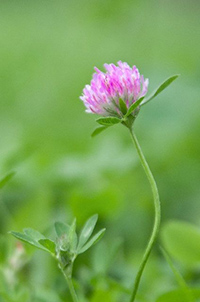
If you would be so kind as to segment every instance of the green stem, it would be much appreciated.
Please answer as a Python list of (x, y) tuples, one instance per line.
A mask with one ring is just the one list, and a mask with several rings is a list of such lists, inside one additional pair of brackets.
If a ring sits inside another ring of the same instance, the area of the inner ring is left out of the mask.
[(130, 302), (134, 302), (137, 292), (142, 274), (150, 254), (155, 241), (157, 236), (160, 224), (161, 214), (160, 204), (158, 191), (157, 186), (151, 171), (147, 162), (144, 156), (138, 141), (131, 127), (129, 128), (132, 140), (135, 146), (140, 159), (142, 165), (148, 179), (151, 186), (152, 191), (154, 200), (155, 216), (154, 224), (151, 236), (150, 238), (144, 254), (138, 271), (136, 277), (132, 293), (130, 300)]
[(79, 301), (76, 293), (74, 287), (71, 276), (68, 276), (64, 270), (64, 269), (60, 267), (61, 270), (64, 276), (68, 286), (73, 302), (77, 302)]

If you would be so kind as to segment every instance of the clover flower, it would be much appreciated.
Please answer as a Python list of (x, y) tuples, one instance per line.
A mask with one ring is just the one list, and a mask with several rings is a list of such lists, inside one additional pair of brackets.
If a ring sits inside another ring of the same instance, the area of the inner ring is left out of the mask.
[(102, 116), (95, 121), (102, 126), (99, 126), (93, 131), (92, 136), (93, 137), (105, 130), (111, 126), (120, 123), (128, 128), (132, 139), (152, 190), (154, 202), (155, 217), (153, 229), (136, 276), (133, 287), (130, 299), (130, 302), (134, 302), (135, 301), (138, 289), (145, 266), (157, 237), (160, 225), (161, 213), (159, 195), (156, 183), (138, 141), (133, 128), (133, 124), (141, 107), (153, 99), (172, 83), (179, 75), (174, 75), (165, 80), (149, 97), (145, 96), (147, 92), (148, 84), (148, 79), (145, 80), (136, 67), (136, 66), (131, 67), (126, 63), (119, 61), (117, 66), (113, 64), (103, 64), (106, 70), (105, 74), (95, 67), (95, 72), (90, 85), (86, 85), (80, 98), (86, 107), (86, 112), (94, 113)]
[(86, 112), (91, 113), (97, 114), (103, 116), (115, 116), (122, 117), (124, 113), (122, 112), (120, 104), (121, 99), (125, 105), (127, 111), (132, 104), (142, 97), (144, 97), (147, 92), (148, 84), (148, 79), (144, 79), (144, 78), (139, 72), (136, 66), (130, 67), (127, 63), (119, 61), (117, 66), (113, 64), (104, 64), (106, 71), (105, 73), (101, 71), (96, 67), (94, 68), (96, 72), (93, 75), (90, 85), (86, 85), (83, 90), (83, 94), (80, 98), (84, 103), (86, 107)]

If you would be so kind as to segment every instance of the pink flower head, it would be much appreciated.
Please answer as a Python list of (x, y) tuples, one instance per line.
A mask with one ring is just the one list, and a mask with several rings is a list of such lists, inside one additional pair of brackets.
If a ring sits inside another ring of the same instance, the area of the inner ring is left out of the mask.
[(148, 84), (148, 79), (144, 79), (144, 78), (139, 72), (136, 66), (130, 67), (127, 63), (119, 61), (117, 66), (113, 64), (104, 64), (106, 71), (105, 73), (101, 71), (96, 67), (94, 68), (96, 72), (93, 75), (90, 85), (86, 85), (83, 90), (83, 94), (80, 98), (84, 103), (86, 107), (86, 112), (93, 113), (104, 116), (117, 116), (121, 117), (123, 114), (120, 109), (119, 103), (119, 99), (123, 100), (127, 108), (127, 109), (140, 98), (144, 96), (147, 92)]

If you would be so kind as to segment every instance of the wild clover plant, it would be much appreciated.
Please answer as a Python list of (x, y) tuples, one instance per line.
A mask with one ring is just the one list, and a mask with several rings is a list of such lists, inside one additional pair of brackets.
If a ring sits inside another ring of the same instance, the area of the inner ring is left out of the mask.
[(135, 146), (142, 165), (151, 187), (153, 195), (155, 212), (155, 217), (153, 230), (147, 246), (134, 283), (132, 293), (130, 298), (130, 302), (136, 301), (135, 300), (142, 274), (156, 239), (159, 230), (161, 214), (159, 195), (155, 180), (143, 153), (133, 129), (133, 125), (141, 107), (153, 99), (173, 82), (179, 75), (174, 75), (166, 80), (157, 88), (153, 94), (148, 97), (146, 97), (148, 86), (148, 79), (145, 80), (143, 76), (141, 76), (136, 66), (131, 67), (126, 63), (119, 61), (117, 66), (113, 64), (105, 64), (106, 73), (101, 72), (99, 69), (95, 68), (96, 73), (93, 74), (93, 77), (90, 85), (86, 85), (80, 98), (86, 107), (86, 112), (100, 115), (101, 117), (96, 120), (101, 126), (95, 129), (92, 135), (93, 137), (109, 127), (120, 123), (128, 129), (132, 140)]
[(82, 254), (86, 251), (101, 239), (105, 232), (105, 228), (101, 230), (92, 236), (94, 229), (98, 219), (98, 215), (96, 214), (89, 218), (86, 222), (79, 236), (77, 235), (76, 230), (76, 220), (75, 218), (71, 225), (60, 222), (56, 222), (55, 225), (56, 238), (54, 240), (47, 238), (42, 234), (34, 229), (28, 228), (24, 229), (23, 233), (11, 231), (10, 233), (16, 238), (48, 253), (57, 261), (59, 267), (65, 278), (69, 288), (73, 301), (79, 301), (73, 285), (72, 278), (73, 266), (74, 262), (78, 255)]

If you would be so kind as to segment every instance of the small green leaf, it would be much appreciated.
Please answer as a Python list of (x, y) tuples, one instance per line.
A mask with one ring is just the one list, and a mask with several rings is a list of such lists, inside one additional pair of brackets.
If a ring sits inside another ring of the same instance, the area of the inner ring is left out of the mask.
[(171, 221), (166, 224), (163, 228), (161, 232), (161, 238), (164, 246), (167, 251), (177, 260), (182, 262), (187, 265), (198, 265), (200, 262), (200, 229), (192, 224), (180, 221)]
[(92, 246), (98, 242), (103, 236), (106, 230), (105, 228), (101, 230), (88, 241), (79, 251), (78, 249), (78, 254), (80, 254), (84, 252), (90, 248)]
[(37, 242), (38, 241), (41, 239), (45, 239), (45, 236), (43, 235), (39, 232), (31, 228), (25, 228), (23, 231), (25, 235), (26, 235), (31, 238), (35, 241)]
[(111, 126), (117, 124), (121, 122), (121, 119), (120, 119), (116, 117), (103, 117), (105, 118), (100, 118), (95, 121), (104, 126)]
[(0, 180), (0, 189), (4, 187), (9, 180), (15, 175), (15, 172), (11, 172), (7, 174), (4, 178)]
[(176, 79), (177, 79), (179, 75), (174, 75), (170, 77), (161, 84), (152, 95), (147, 98), (144, 99), (144, 103), (143, 101), (141, 105), (142, 106), (154, 98), (165, 89)]
[(126, 118), (127, 117), (140, 105), (144, 98), (145, 97), (142, 97), (139, 99), (134, 103), (130, 106), (126, 114)]
[(55, 225), (55, 227), (56, 233), (58, 237), (62, 237), (63, 235), (67, 236), (70, 230), (70, 226), (66, 224), (60, 222), (56, 222)]
[(75, 218), (70, 228), (69, 233), (69, 238), (70, 250), (74, 251), (75, 249), (76, 251), (77, 245), (77, 240), (78, 242), (76, 231), (76, 220)]
[(92, 133), (91, 136), (93, 137), (99, 134), (103, 131), (107, 129), (109, 127), (103, 126), (99, 126), (101, 127), (97, 127)]
[(77, 248), (78, 250), (82, 248), (83, 246), (87, 241), (91, 235), (93, 231), (98, 219), (98, 215), (96, 214), (94, 215), (87, 220), (81, 232), (79, 239), (78, 247)]
[(25, 234), (18, 232), (11, 231), (10, 233), (16, 238), (22, 241), (38, 248), (46, 251), (47, 250), (36, 241), (32, 240), (34, 239)]
[(16, 238), (20, 240), (31, 244), (34, 245), (35, 243), (33, 239), (23, 233), (12, 231), (9, 233), (11, 234)]
[(41, 239), (40, 238), (39, 243), (51, 253), (54, 255), (55, 255), (56, 246), (54, 242), (52, 240), (48, 239)]
[(127, 111), (127, 107), (124, 101), (120, 98), (119, 99), (119, 104), (121, 112), (125, 115)]

